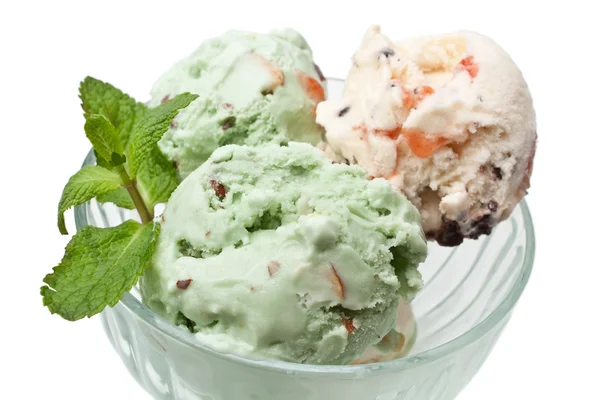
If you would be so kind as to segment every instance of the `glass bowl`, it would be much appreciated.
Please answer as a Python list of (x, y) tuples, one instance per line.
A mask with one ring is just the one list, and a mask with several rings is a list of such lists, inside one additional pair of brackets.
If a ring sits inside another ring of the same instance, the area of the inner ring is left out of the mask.
[[(445, 400), (454, 399), (476, 373), (487, 358), (509, 318), (515, 305), (526, 285), (532, 269), (535, 247), (534, 231), (528, 207), (523, 200), (510, 218), (496, 227), (492, 234), (476, 241), (468, 240), (458, 248), (444, 248), (430, 242), (428, 259), (420, 268), (426, 285), (412, 304), (418, 327), (418, 335), (410, 354), (404, 358), (385, 362), (352, 366), (324, 366), (297, 364), (273, 360), (259, 361), (219, 352), (198, 342), (191, 333), (169, 323), (142, 304), (137, 288), (126, 294), (115, 307), (105, 309), (101, 315), (102, 323), (110, 341), (133, 376), (155, 399), (204, 400)], [(136, 218), (136, 213), (93, 201), (75, 208), (75, 219), (78, 230), (87, 225), (103, 227), (116, 225), (129, 218)], [(329, 79), (328, 84), (329, 97), (341, 96), (343, 81)], [(95, 164), (94, 156), (90, 152), (83, 165)]]

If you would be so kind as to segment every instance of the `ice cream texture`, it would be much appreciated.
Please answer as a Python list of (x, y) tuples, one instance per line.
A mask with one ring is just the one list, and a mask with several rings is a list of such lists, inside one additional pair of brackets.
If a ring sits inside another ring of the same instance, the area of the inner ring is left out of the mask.
[(258, 147), (231, 145), (217, 149), (205, 163), (185, 179), (173, 194), (165, 209), (156, 253), (140, 284), (144, 303), (174, 323), (186, 326), (204, 343), (221, 350), (256, 358), (273, 358), (292, 362), (322, 364), (347, 364), (357, 359), (366, 349), (380, 341), (394, 326), (400, 299), (410, 301), (423, 284), (416, 266), (425, 259), (427, 249), (418, 212), (409, 201), (383, 179), (369, 180), (362, 167), (331, 163), (322, 152), (308, 144), (292, 143), (287, 146), (267, 145)]
[(412, 348), (416, 340), (417, 334), (417, 325), (410, 303), (402, 299), (396, 310), (396, 321), (393, 328), (377, 343), (368, 348), (368, 349), (350, 364), (354, 365), (374, 363), (392, 360), (406, 356)]
[(382, 34), (378, 25), (368, 30), (353, 59), (353, 65), (347, 78), (342, 100), (321, 102), (317, 110), (317, 122), (326, 128), (326, 151), (334, 158), (364, 167), (372, 177), (384, 177), (402, 191), (421, 212), (425, 234), (443, 245), (452, 246), (460, 244), (465, 237), (474, 238), (490, 233), (493, 226), (507, 217), (528, 189), (537, 134), (534, 109), (528, 88), (520, 71), (507, 53), (489, 38), (473, 32), (460, 32), (394, 42)]
[(205, 42), (192, 54), (175, 65), (157, 81), (152, 90), (150, 105), (155, 106), (180, 93), (187, 92), (197, 93), (200, 97), (179, 114), (170, 128), (159, 143), (161, 150), (177, 164), (182, 178), (188, 175), (207, 159), (217, 147), (232, 144), (258, 145), (265, 143), (286, 144), (289, 140), (317, 144), (322, 138), (323, 130), (315, 121), (315, 106), (325, 98), (324, 79), (320, 71), (313, 61), (311, 49), (300, 34), (290, 28), (266, 34), (231, 31)]

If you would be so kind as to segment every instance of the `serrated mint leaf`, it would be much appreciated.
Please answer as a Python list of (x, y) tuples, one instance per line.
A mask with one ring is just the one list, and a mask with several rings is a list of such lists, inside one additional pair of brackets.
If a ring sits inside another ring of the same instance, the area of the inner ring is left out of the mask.
[(112, 191), (120, 187), (122, 182), (118, 174), (100, 166), (85, 166), (70, 178), (63, 191), (58, 208), (58, 228), (62, 234), (67, 234), (64, 218), (64, 212), (72, 207), (83, 203), (91, 199), (100, 194)]
[(145, 202), (150, 209), (154, 209), (156, 204), (166, 202), (170, 197), (171, 193), (175, 190), (179, 183), (177, 171), (172, 162), (159, 150), (158, 146), (155, 146), (140, 167), (137, 174), (137, 186)]
[(187, 93), (183, 93), (154, 108), (148, 109), (144, 114), (142, 118), (137, 120), (128, 150), (128, 164), (131, 175), (135, 176), (140, 166), (144, 161), (147, 156), (153, 149), (166, 131), (173, 120), (180, 110), (188, 106), (198, 95)]
[(132, 133), (135, 122), (138, 116), (144, 113), (147, 108), (144, 104), (136, 102), (134, 99), (113, 86), (109, 84), (87, 76), (82, 82), (80, 86), (80, 96), (86, 120), (93, 114), (99, 114), (105, 116), (115, 128), (123, 148), (126, 149)]
[(52, 313), (56, 313), (68, 320), (74, 321), (86, 317), (90, 317), (100, 312), (107, 306), (113, 307), (133, 286), (144, 271), (153, 253), (160, 226), (159, 224), (151, 224), (142, 225), (130, 219), (117, 227), (109, 228), (99, 228), (88, 226), (78, 232), (67, 245), (63, 259), (43, 281), (48, 285), (41, 288), (43, 303)]
[(85, 132), (93, 147), (97, 157), (97, 162), (101, 159), (114, 165), (121, 165), (113, 162), (113, 154), (120, 156), (123, 152), (123, 148), (119, 139), (115, 128), (105, 116), (97, 114), (92, 114), (87, 119), (84, 126)]
[(110, 202), (115, 204), (118, 207), (133, 210), (135, 207), (130, 195), (125, 188), (121, 187), (117, 189), (106, 193), (96, 196), (96, 200), (101, 203), (106, 203)]

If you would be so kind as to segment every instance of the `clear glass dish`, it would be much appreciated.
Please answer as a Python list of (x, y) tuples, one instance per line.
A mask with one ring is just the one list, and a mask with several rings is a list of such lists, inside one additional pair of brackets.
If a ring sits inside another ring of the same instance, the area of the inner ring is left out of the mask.
[[(469, 240), (457, 248), (443, 248), (431, 242), (429, 257), (421, 268), (426, 286), (412, 304), (418, 327), (418, 337), (408, 357), (392, 361), (354, 366), (321, 366), (296, 364), (272, 360), (258, 361), (218, 352), (200, 343), (187, 331), (172, 325), (142, 304), (137, 289), (129, 293), (115, 307), (106, 309), (101, 315), (103, 326), (112, 344), (133, 376), (156, 399), (209, 400), (453, 400), (476, 373), (487, 358), (509, 318), (515, 305), (526, 285), (532, 269), (535, 249), (534, 229), (528, 208), (524, 200), (514, 211), (510, 219), (497, 226), (492, 235), (475, 241)], [(135, 217), (135, 213), (107, 204), (101, 205), (94, 201), (75, 208), (76, 229), (89, 225), (104, 227), (116, 225), (129, 218)], [(343, 81), (329, 79), (328, 84), (329, 98), (341, 96)], [(90, 152), (83, 165), (95, 164), (94, 156)]]

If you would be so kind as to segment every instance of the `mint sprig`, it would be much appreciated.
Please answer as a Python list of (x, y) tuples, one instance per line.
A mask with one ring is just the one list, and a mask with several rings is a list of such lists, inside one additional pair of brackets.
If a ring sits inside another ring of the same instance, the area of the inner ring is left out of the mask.
[[(112, 191), (96, 196), (96, 200), (100, 203), (107, 203), (109, 202), (114, 204), (118, 207), (127, 209), (131, 210), (135, 209), (135, 205), (132, 200), (131, 197), (125, 188), (121, 187)], [(140, 183), (138, 179), (138, 186), (140, 186)]]
[(111, 85), (91, 77), (87, 77), (80, 83), (80, 97), (86, 120), (92, 115), (96, 114), (105, 116), (116, 129), (118, 137), (123, 145), (127, 146), (135, 124), (140, 114), (144, 113), (147, 108), (144, 104), (137, 102), (132, 98), (118, 89)]
[(48, 285), (41, 288), (44, 303), (52, 313), (57, 313), (66, 319), (72, 321), (97, 314), (107, 306), (113, 306), (131, 289), (143, 272), (153, 252), (160, 225), (147, 224), (143, 225), (135, 221), (129, 220), (116, 227), (109, 228), (85, 227), (76, 234), (66, 247), (64, 259), (43, 280)]
[(197, 96), (187, 93), (181, 94), (155, 108), (148, 108), (109, 84), (87, 77), (80, 86), (80, 96), (86, 120), (84, 130), (94, 149), (98, 165), (84, 167), (71, 177), (64, 189), (58, 207), (58, 227), (61, 234), (67, 234), (64, 217), (65, 210), (95, 198), (99, 201), (110, 201), (120, 206), (137, 210), (142, 223), (127, 221), (117, 227), (107, 228), (86, 227), (73, 236), (66, 248), (64, 258), (43, 281), (48, 285), (41, 288), (44, 303), (52, 313), (57, 313), (67, 320), (75, 320), (97, 314), (107, 306), (113, 306), (137, 281), (142, 274), (152, 255), (155, 242), (160, 226), (153, 223), (155, 205), (166, 201), (178, 184), (177, 173), (174, 167), (159, 150), (157, 144), (180, 110), (190, 104)]
[(153, 150), (148, 154), (146, 159), (141, 165), (137, 173), (138, 188), (146, 204), (154, 205), (166, 202), (179, 183), (176, 169), (173, 164), (160, 150), (156, 145)]
[(98, 114), (92, 114), (87, 119), (84, 126), (85, 132), (95, 151), (97, 159), (101, 159), (104, 161), (104, 165), (114, 165), (113, 160), (113, 154), (122, 155), (123, 151), (122, 144), (118, 136), (115, 128), (109, 120), (105, 116)]
[(64, 212), (71, 207), (84, 203), (99, 195), (109, 192), (122, 186), (122, 180), (119, 174), (99, 166), (85, 166), (70, 178), (63, 191), (58, 208), (58, 225), (59, 231), (63, 234), (67, 234), (64, 217)]

